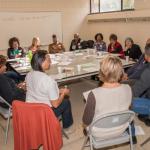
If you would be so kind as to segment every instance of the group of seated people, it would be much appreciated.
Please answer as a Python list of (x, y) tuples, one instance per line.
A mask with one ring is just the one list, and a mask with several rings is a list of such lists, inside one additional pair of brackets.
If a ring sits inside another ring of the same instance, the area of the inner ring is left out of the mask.
[[(125, 53), (128, 53), (134, 59), (139, 59), (137, 63), (132, 67), (125, 72), (124, 71), (121, 61), (118, 57), (112, 56), (108, 56), (101, 61), (100, 64), (99, 78), (102, 82), (101, 86), (91, 90), (86, 98), (86, 104), (83, 116), (83, 123), (85, 128), (91, 124), (94, 118), (95, 118), (99, 115), (127, 110), (131, 107), (136, 113), (140, 114), (139, 118), (144, 121), (146, 125), (150, 126), (150, 121), (147, 112), (148, 107), (146, 107), (150, 105), (150, 75), (149, 77), (150, 69), (150, 40), (147, 41), (145, 48), (143, 56), (139, 46), (135, 44), (131, 38), (127, 38), (125, 41)], [(5, 56), (0, 55), (0, 95), (7, 101), (12, 104), (13, 100), (18, 100), (25, 101), (31, 103), (42, 103), (46, 104), (51, 107), (57, 117), (62, 116), (63, 127), (66, 131), (71, 132), (72, 127), (73, 123), (73, 119), (70, 100), (69, 101), (69, 96), (70, 90), (65, 87), (58, 87), (57, 82), (50, 76), (46, 74), (46, 71), (50, 69), (51, 61), (48, 53), (55, 53), (54, 49), (57, 49), (57, 52), (61, 52), (65, 51), (63, 44), (57, 41), (56, 35), (53, 35), (53, 44), (49, 44), (49, 51), (40, 50), (40, 42), (39, 38), (34, 38), (32, 44), (29, 49), (33, 54), (31, 62), (32, 71), (28, 73), (25, 79), (25, 82), (15, 83), (13, 79), (9, 78), (6, 74), (6, 66), (7, 60)], [(9, 42), (10, 47), (8, 50), (8, 58), (14, 58), (19, 57), (23, 55), (23, 50), (20, 46), (18, 38), (12, 38)], [(110, 43), (108, 47), (108, 52), (124, 54), (124, 51), (121, 45), (117, 40), (117, 36), (113, 34), (110, 37)], [(106, 44), (103, 40), (103, 35), (98, 33), (95, 37), (96, 41), (93, 46), (95, 46), (98, 50), (102, 51), (106, 51)], [(79, 49), (81, 40), (78, 34), (75, 34), (75, 39), (71, 43), (71, 50)], [(123, 84), (130, 80), (135, 80), (131, 87), (127, 84)], [(100, 132), (95, 131), (95, 135), (96, 134), (101, 137), (105, 137), (105, 135)], [(0, 103), (0, 106), (4, 107), (8, 107), (2, 103)], [(76, 47), (73, 47), (74, 43), (78, 43)], [(140, 106), (142, 110), (143, 108), (142, 114), (139, 110)], [(133, 127), (133, 136), (135, 136), (134, 131)], [(133, 97), (138, 99), (132, 100)]]
[[(117, 35), (115, 34), (111, 34), (109, 38), (110, 43), (107, 46), (103, 39), (103, 37), (102, 33), (97, 33), (95, 36), (95, 43), (93, 40), (83, 41), (80, 37), (78, 33), (76, 33), (75, 35), (74, 33), (74, 38), (71, 42), (70, 47), (70, 51), (81, 50), (79, 49), (90, 48), (94, 48), (98, 51), (107, 51), (111, 53), (115, 53), (120, 54), (121, 57), (124, 58), (124, 56), (129, 56), (130, 59), (137, 61), (140, 57), (143, 54), (139, 45), (134, 43), (133, 39), (129, 37), (125, 39), (125, 44), (123, 49), (123, 47), (118, 41)], [(24, 50), (20, 45), (19, 39), (15, 37), (14, 37), (9, 40), (9, 47), (7, 53), (8, 58), (10, 59), (14, 58), (23, 57), (25, 53)], [(60, 42), (59, 41), (56, 35), (52, 35), (52, 42), (48, 47), (48, 52), (51, 54), (60, 53), (65, 51), (65, 46)], [(32, 52), (33, 55), (37, 50), (41, 49), (40, 48), (40, 41), (39, 37), (34, 37), (32, 41), (32, 45), (27, 48), (27, 52)]]
[[(92, 47), (88, 47), (90, 48), (94, 48), (98, 51), (107, 51), (111, 53), (117, 53), (121, 55), (122, 57), (127, 56), (129, 56), (130, 59), (137, 61), (140, 57), (142, 54), (142, 52), (139, 45), (135, 44), (132, 38), (129, 37), (125, 39), (125, 45), (123, 49), (123, 47), (118, 41), (117, 35), (115, 34), (111, 34), (109, 38), (110, 43), (108, 44), (108, 48), (107, 46), (103, 39), (103, 37), (102, 33), (97, 33), (95, 36), (95, 43), (93, 40), (93, 44)], [(74, 38), (71, 43), (70, 47), (70, 51), (81, 49), (82, 49), (82, 41), (80, 37), (79, 38), (79, 34), (74, 34)]]

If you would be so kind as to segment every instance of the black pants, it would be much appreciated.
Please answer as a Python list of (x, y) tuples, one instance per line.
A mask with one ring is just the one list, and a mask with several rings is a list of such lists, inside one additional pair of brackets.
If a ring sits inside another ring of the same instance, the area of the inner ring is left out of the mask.
[(61, 116), (62, 117), (63, 127), (63, 128), (67, 128), (73, 124), (73, 120), (71, 108), (71, 104), (69, 99), (64, 99), (60, 105), (59, 107), (55, 108), (53, 108), (53, 110), (56, 116), (57, 117)]

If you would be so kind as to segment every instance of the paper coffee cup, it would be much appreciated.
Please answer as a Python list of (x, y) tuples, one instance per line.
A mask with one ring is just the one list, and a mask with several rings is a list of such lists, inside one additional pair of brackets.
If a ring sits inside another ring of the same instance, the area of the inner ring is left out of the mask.
[(81, 72), (81, 65), (77, 65), (77, 71), (80, 72)]
[(60, 74), (61, 74), (63, 69), (61, 68), (63, 67), (57, 67), (59, 75)]
[(126, 62), (129, 62), (129, 56), (126, 56)]

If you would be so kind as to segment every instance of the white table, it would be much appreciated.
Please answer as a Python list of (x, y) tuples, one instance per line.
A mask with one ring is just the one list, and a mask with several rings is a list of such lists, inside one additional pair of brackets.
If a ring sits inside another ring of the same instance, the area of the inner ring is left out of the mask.
[[(50, 70), (47, 71), (47, 74), (52, 76), (57, 82), (62, 82), (85, 77), (98, 74), (100, 66), (100, 62), (102, 59), (103, 58), (109, 55), (114, 55), (118, 56), (118, 54), (103, 53), (99, 53), (99, 57), (92, 49), (88, 49), (86, 50), (79, 51), (73, 52), (66, 52), (61, 54), (51, 55), (50, 55), (52, 62), (52, 64)], [(15, 67), (15, 65), (12, 65), (16, 71), (17, 71), (21, 74), (27, 74), (31, 69), (29, 62), (27, 62), (25, 58), (21, 59), (22, 60), (17, 59), (18, 62), (21, 61), (20, 66)], [(132, 61), (126, 62), (126, 60), (121, 59), (124, 68), (126, 68), (132, 66), (135, 62)], [(63, 71), (63, 73), (58, 73), (58, 67), (62, 67), (61, 68)], [(78, 72), (77, 65), (81, 65), (81, 70), (79, 71)]]

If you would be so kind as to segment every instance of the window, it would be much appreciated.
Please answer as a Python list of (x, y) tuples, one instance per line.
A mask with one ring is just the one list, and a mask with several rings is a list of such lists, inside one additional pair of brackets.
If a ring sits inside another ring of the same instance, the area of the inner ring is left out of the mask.
[(90, 13), (94, 13), (107, 12), (119, 11), (130, 10), (134, 9), (134, 0), (90, 0)]
[(134, 9), (134, 0), (123, 0), (123, 9), (126, 10), (130, 9)]
[(91, 13), (95, 13), (99, 12), (99, 0), (91, 0)]

